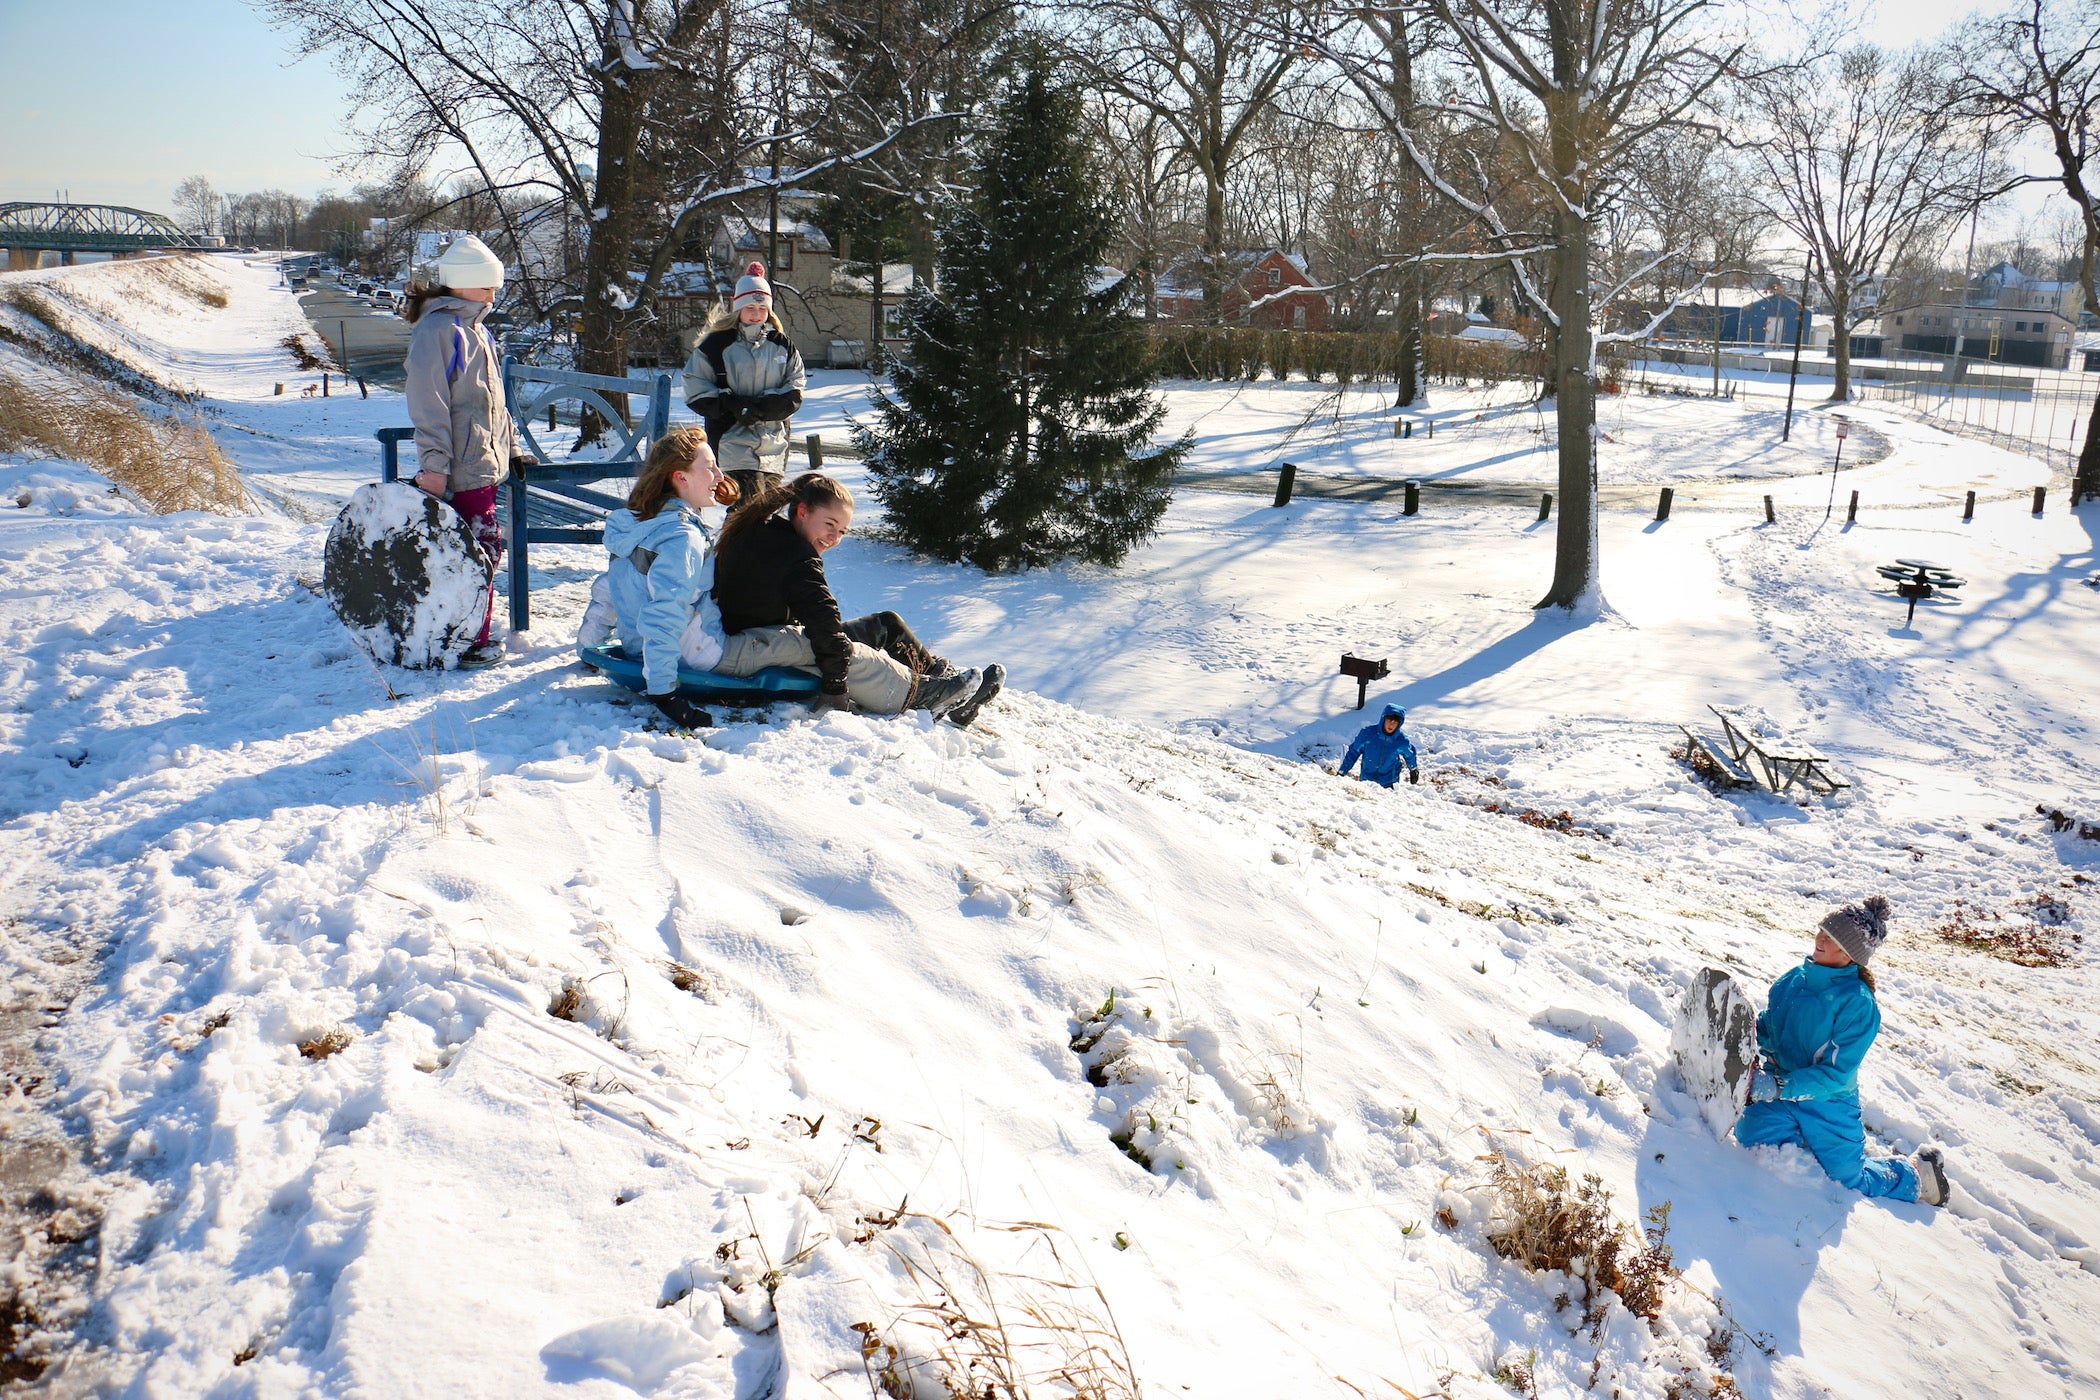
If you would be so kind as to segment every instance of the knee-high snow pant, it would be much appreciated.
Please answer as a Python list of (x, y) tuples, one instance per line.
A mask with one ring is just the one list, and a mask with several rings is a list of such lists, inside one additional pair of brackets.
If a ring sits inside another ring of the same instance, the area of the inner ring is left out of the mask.
[(494, 591), (494, 570), (499, 566), (504, 554), (504, 539), (496, 508), (499, 485), (492, 485), (454, 492), (447, 498), (452, 507), (467, 523), (488, 560), (492, 571), (483, 623), (475, 645), (486, 645), (490, 638)]
[(1835, 1099), (1758, 1102), (1748, 1105), (1734, 1129), (1738, 1142), (1745, 1146), (1794, 1144), (1807, 1148), (1833, 1180), (1866, 1196), (1909, 1202), (1917, 1200), (1918, 1182), (1914, 1169), (1903, 1159), (1867, 1158), (1857, 1097)]
[(847, 620), (843, 625), (844, 632), (852, 641), (881, 652), (909, 668), (917, 675), (940, 675), (951, 669), (949, 661), (927, 650), (900, 616), (891, 610)]
[[(731, 676), (747, 676), (772, 665), (815, 670), (817, 658), (801, 627), (785, 625), (748, 629), (727, 637), (716, 671)], [(846, 678), (848, 695), (862, 710), (874, 715), (893, 715), (903, 711), (914, 690), (913, 670), (881, 652), (854, 641)]]

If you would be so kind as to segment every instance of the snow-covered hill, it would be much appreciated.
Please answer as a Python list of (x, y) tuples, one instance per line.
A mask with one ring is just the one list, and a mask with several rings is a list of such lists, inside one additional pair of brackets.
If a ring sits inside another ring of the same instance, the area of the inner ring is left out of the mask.
[[(974, 728), (779, 711), (680, 737), (567, 659), (556, 629), (579, 604), (588, 561), (549, 551), (541, 634), (502, 669), (438, 677), (372, 668), (310, 590), (322, 527), (283, 517), (142, 516), (77, 467), (0, 463), (0, 887), (18, 989), (48, 987), (69, 947), (101, 960), (45, 1047), (94, 1174), (65, 1184), (102, 1215), (79, 1346), (50, 1375), (57, 1394), (937, 1396), (939, 1362), (1015, 1367), (1045, 1397), (1060, 1373), (1152, 1396), (1705, 1394), (1724, 1371), (1746, 1395), (2085, 1395), (2100, 1385), (2100, 1091), (2092, 967), (2022, 968), (1932, 936), (1955, 902), (2084, 934), (2100, 846), (2031, 812), (2043, 794), (2100, 821), (2082, 706), (2095, 674), (2075, 525), (2008, 515), (1958, 539), (1928, 521), (1866, 524), (1878, 541), (1690, 517), (1676, 537), (1609, 527), (1611, 620), (1577, 629), (1522, 618), (1521, 578), (1548, 545), (1486, 511), (1422, 525), (1335, 503), (1288, 511), (1188, 496), (1159, 544), (1119, 577), (1078, 569), (989, 584), (853, 542), (837, 555), (864, 608), (904, 602), (942, 645), (1002, 654), (1023, 681)], [(1668, 1010), (1692, 970), (1716, 962), (1762, 984), (1799, 959), (1826, 903), (1877, 887), (1896, 899), (1901, 933), (1877, 961), (1886, 1028), (1862, 1081), (1877, 1150), (1943, 1143), (1960, 1184), (1951, 1210), (1862, 1202), (1793, 1154), (1717, 1143), (1668, 1068)], [(1485, 1244), (1493, 1155), (1598, 1175), (1629, 1223), (1665, 1204), (1682, 1281), (1652, 1324), (1497, 1257)], [(1859, 787), (1828, 802), (1712, 794), (1664, 751), (1701, 697), (1747, 700), (1834, 751)], [(1301, 762), (1354, 727), (1324, 677), (1339, 641), (1388, 635), (1428, 782), (1386, 793)], [(1932, 531), (1984, 585), (1960, 612), (1901, 635), (1852, 575), (1905, 531)], [(226, 419), (282, 412), (273, 453), (326, 460), (280, 405), (225, 396)], [(260, 277), (231, 267), (238, 309)]]

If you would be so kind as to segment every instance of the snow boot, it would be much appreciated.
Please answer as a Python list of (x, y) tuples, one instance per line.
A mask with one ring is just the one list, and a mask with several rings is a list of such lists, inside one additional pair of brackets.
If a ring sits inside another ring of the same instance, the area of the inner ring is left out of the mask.
[(979, 687), (982, 673), (973, 668), (951, 676), (923, 676), (917, 684), (906, 708), (928, 711), (937, 717), (949, 713), (972, 696)]
[(1911, 1162), (1918, 1179), (1918, 1201), (1931, 1206), (1945, 1206), (1950, 1193), (1950, 1182), (1945, 1170), (1942, 1152), (1938, 1147), (1925, 1147), (1915, 1154)]
[(506, 648), (499, 639), (471, 646), (461, 657), (458, 664), (461, 669), (477, 669), (503, 664), (509, 659)]
[(947, 717), (952, 723), (962, 727), (969, 727), (983, 707), (1000, 692), (1006, 674), (1003, 665), (994, 663), (984, 668), (981, 681), (974, 694), (948, 712)]

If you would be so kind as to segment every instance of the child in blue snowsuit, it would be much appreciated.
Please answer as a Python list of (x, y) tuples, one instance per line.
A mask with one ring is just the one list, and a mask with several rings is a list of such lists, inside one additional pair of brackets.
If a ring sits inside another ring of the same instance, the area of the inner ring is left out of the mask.
[(1748, 1104), (1734, 1132), (1743, 1146), (1793, 1144), (1806, 1147), (1833, 1180), (1864, 1195), (1940, 1206), (1947, 1200), (1948, 1184), (1939, 1148), (1925, 1147), (1913, 1159), (1867, 1158), (1857, 1092), (1857, 1072), (1881, 1025), (1869, 961), (1887, 934), (1888, 903), (1876, 895), (1862, 903), (1833, 910), (1822, 920), (1810, 958), (1778, 978), (1756, 1023), (1760, 1057)]
[(1350, 744), (1336, 772), (1346, 776), (1361, 757), (1362, 763), (1361, 778), (1388, 788), (1396, 784), (1404, 760), (1410, 784), (1420, 783), (1416, 750), (1400, 728), (1406, 712), (1396, 705), (1387, 704), (1379, 721), (1360, 730)]

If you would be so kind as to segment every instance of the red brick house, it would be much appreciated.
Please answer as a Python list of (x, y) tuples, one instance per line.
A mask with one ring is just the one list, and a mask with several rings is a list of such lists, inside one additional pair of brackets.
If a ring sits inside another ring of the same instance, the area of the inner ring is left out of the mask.
[[(1225, 261), (1221, 324), (1228, 326), (1250, 326), (1258, 328), (1322, 331), (1328, 330), (1332, 306), (1324, 293), (1316, 291), (1301, 261), (1278, 249), (1227, 251)], [(1203, 301), (1203, 258), (1194, 252), (1168, 268), (1157, 280), (1155, 291), (1159, 318), (1171, 324), (1199, 324), (1205, 321)]]

